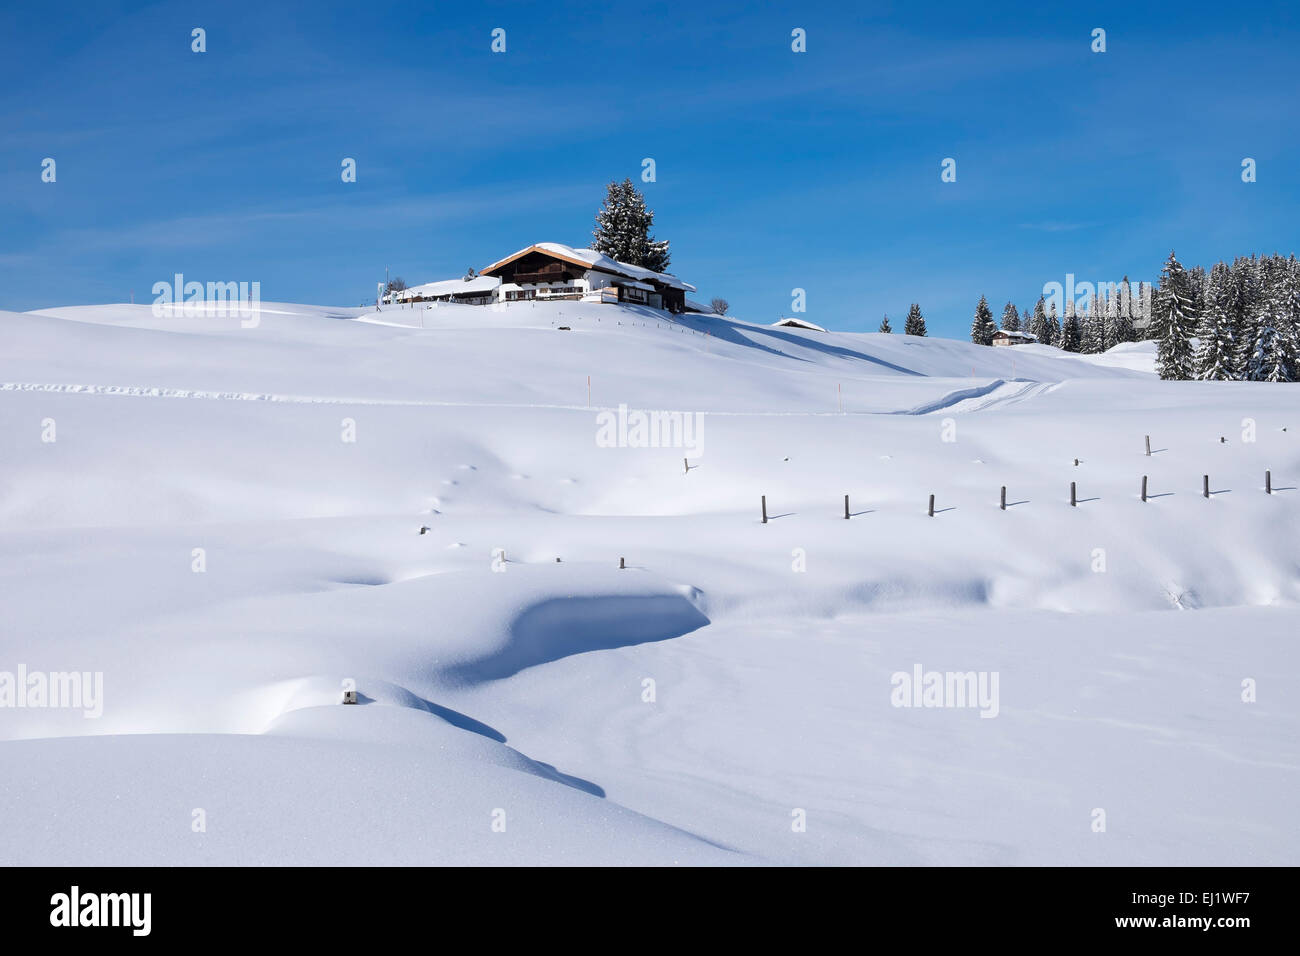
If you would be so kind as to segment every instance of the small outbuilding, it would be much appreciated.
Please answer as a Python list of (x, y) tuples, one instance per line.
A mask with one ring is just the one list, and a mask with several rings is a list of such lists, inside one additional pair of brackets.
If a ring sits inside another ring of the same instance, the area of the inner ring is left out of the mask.
[(994, 334), (992, 344), (996, 346), (1007, 346), (1036, 343), (1037, 339), (1033, 334), (1027, 332), (1003, 330), (1000, 329)]
[(773, 327), (795, 328), (823, 332), (828, 331), (824, 328), (806, 320), (790, 317), (785, 317), (772, 324)]
[(501, 282), (499, 278), (478, 276), (473, 278), (444, 280), (410, 287), (385, 296), (385, 302), (393, 303), (434, 301), (467, 304), (488, 304), (494, 300)]

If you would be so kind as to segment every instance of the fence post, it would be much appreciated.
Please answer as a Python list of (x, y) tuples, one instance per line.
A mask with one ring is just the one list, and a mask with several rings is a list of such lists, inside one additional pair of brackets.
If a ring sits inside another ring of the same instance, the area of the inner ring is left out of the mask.
[(1151, 457), (1150, 437), (1148, 434), (1145, 438), (1145, 453), (1147, 457)]
[(1271, 470), (1266, 470), (1265, 475), (1265, 488), (1266, 494), (1272, 494), (1271, 481)]
[(768, 519), (766, 507), (766, 499), (765, 495), (761, 497), (762, 515), (762, 523), (767, 523)]
[(850, 517), (850, 513), (849, 496), (847, 493), (844, 497), (844, 517), (847, 521)]
[(930, 494), (929, 499), (928, 514), (932, 518), (934, 515), (935, 494)]
[(1006, 486), (1001, 486), (1000, 497), (1000, 509), (1005, 511), (1006, 507), (1006, 493), (1007, 491)]
[(1077, 507), (1076, 488), (1076, 482), (1070, 482), (1070, 503), (1072, 507)]
[(619, 569), (625, 569), (625, 559), (621, 556), (620, 559)]
[(1142, 478), (1141, 488), (1142, 486), (1141, 497), (1142, 502), (1146, 502), (1148, 495), (1148, 476), (1144, 475)]
[(1203, 497), (1207, 499), (1210, 497), (1209, 482), (1209, 475), (1203, 475)]

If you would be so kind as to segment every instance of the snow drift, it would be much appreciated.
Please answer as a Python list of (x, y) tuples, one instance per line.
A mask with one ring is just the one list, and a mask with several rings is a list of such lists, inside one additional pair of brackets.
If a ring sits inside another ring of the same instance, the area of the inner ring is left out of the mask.
[[(1298, 666), (1293, 635), (1299, 596), (1297, 406), (1285, 385), (1156, 381), (1146, 343), (1083, 358), (1038, 345), (993, 349), (947, 340), (774, 328), (726, 318), (577, 303), (371, 311), (266, 303), (256, 329), (219, 316), (154, 315), (148, 306), (76, 307), (0, 317), (0, 668), (103, 673), (103, 717), (50, 708), (0, 708), (1, 806), (13, 833), (0, 861), (60, 863), (375, 863), (1294, 863)], [(1000, 674), (999, 716), (891, 706), (890, 675), (915, 667)], [(670, 447), (601, 447), (596, 416), (617, 406), (704, 414), (701, 453)], [(1091, 831), (1093, 809), (1107, 809), (1108, 832)], [(339, 704), (350, 681), (363, 703)]]

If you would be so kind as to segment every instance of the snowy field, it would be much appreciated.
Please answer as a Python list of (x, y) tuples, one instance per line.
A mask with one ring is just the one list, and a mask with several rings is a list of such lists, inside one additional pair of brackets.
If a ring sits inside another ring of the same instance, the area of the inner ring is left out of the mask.
[[(1180, 864), (1300, 864), (1295, 808), (1300, 786), (1300, 390), (1279, 384), (1158, 382), (1147, 343), (1084, 358), (1041, 346), (996, 348), (898, 335), (821, 333), (612, 306), (562, 304), (365, 310), (265, 303), (256, 328), (231, 317), (154, 316), (146, 304), (0, 314), (0, 864), (11, 864)], [(897, 674), (972, 672), (997, 693), (982, 706), (900, 706)], [(606, 440), (619, 408), (689, 413), (691, 449)], [(17, 674), (102, 674), (102, 692), (81, 706), (39, 706)], [(360, 706), (339, 703), (354, 681)]]

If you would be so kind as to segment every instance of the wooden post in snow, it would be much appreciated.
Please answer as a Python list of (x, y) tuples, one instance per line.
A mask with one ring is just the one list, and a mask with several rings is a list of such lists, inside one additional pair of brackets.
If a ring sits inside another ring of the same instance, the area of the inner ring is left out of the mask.
[(1070, 503), (1072, 507), (1077, 507), (1076, 482), (1070, 482)]
[(689, 466), (688, 459), (684, 458), (683, 460), (684, 466), (684, 474), (687, 474), (689, 471)]
[(761, 497), (762, 519), (762, 523), (768, 523), (768, 518), (766, 506), (766, 499), (765, 495)]
[(625, 569), (625, 557), (620, 557), (619, 569)]
[(1145, 438), (1145, 453), (1147, 457), (1151, 457), (1150, 437), (1148, 434)]
[(1203, 475), (1203, 497), (1207, 499), (1210, 497), (1209, 482), (1209, 475)]
[(1141, 487), (1141, 500), (1145, 503), (1148, 497), (1148, 476), (1144, 475), (1142, 478)]
[(1000, 497), (1000, 510), (1006, 511), (1006, 493), (1007, 491), (1006, 486), (1001, 486)]
[(931, 494), (929, 497), (928, 514), (930, 517), (934, 517), (935, 494)]
[(1266, 494), (1272, 494), (1271, 481), (1271, 470), (1266, 470), (1265, 475), (1265, 488)]
[(847, 521), (850, 517), (850, 513), (849, 496), (847, 493), (844, 497), (844, 517)]

